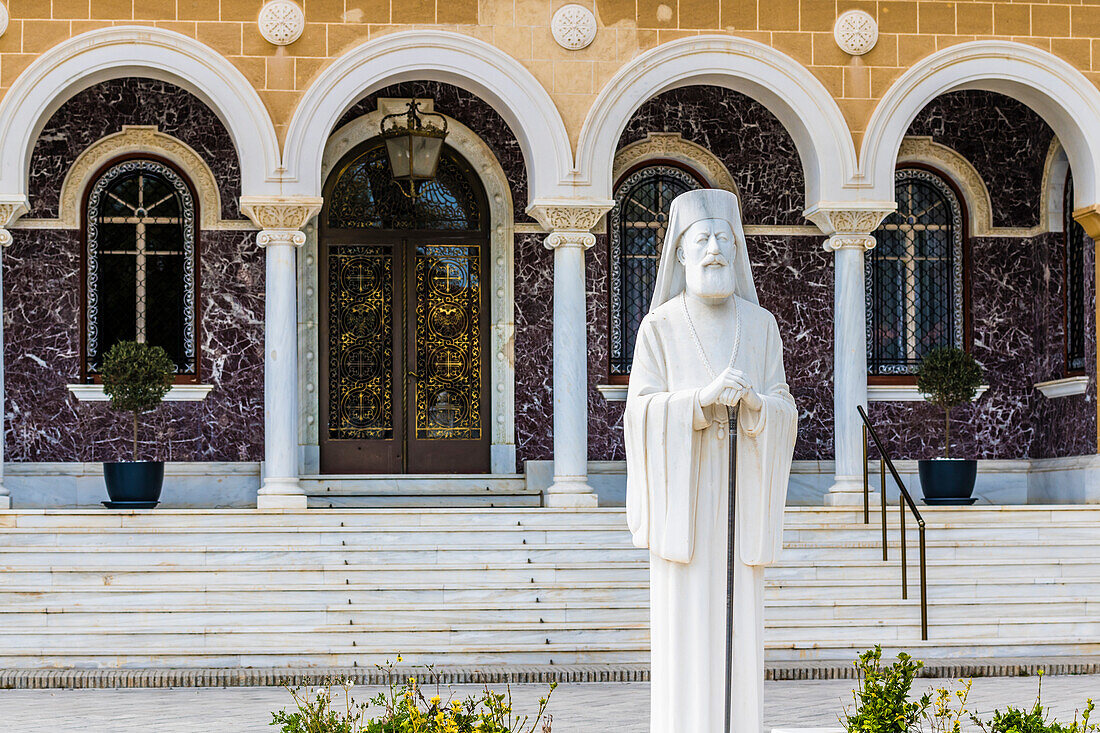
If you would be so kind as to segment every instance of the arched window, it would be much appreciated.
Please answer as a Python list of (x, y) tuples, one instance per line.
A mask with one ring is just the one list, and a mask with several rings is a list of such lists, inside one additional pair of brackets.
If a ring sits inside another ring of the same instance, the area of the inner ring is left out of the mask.
[(196, 323), (196, 280), (197, 222), (195, 198), (189, 185), (172, 167), (156, 159), (128, 159), (109, 165), (90, 186), (84, 211), (85, 237), (85, 315), (84, 370), (86, 379), (98, 374), (103, 354), (119, 340), (133, 340), (162, 346), (176, 365), (177, 374), (198, 378)]
[(953, 189), (939, 176), (924, 169), (902, 169), (895, 173), (895, 195), (898, 208), (885, 221), (876, 234), (877, 244), (866, 259), (868, 368), (871, 375), (912, 375), (925, 353), (940, 347), (963, 347), (965, 330), (963, 265), (964, 249), (964, 227), (962, 207)]
[(648, 309), (653, 290), (671, 202), (677, 196), (687, 191), (705, 187), (700, 178), (680, 167), (666, 164), (650, 164), (635, 170), (627, 175), (615, 189), (615, 204), (610, 214), (610, 289), (611, 293), (610, 314), (611, 322), (610, 373), (612, 377), (629, 375), (638, 328)]
[(1072, 176), (1067, 176), (1064, 204), (1065, 260), (1065, 328), (1066, 372), (1070, 374), (1083, 374), (1086, 368), (1085, 353), (1085, 310), (1087, 306), (1085, 292), (1086, 275), (1085, 260), (1086, 247), (1093, 247), (1093, 241), (1078, 222), (1072, 216), (1074, 198)]

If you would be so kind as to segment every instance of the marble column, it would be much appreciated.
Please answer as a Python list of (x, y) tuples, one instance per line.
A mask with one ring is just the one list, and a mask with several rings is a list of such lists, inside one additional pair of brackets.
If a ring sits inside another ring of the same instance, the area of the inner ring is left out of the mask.
[[(2, 261), (0, 261), (0, 510), (11, 509), (11, 502), (10, 491), (3, 483), (4, 463), (5, 407), (3, 373), (4, 375), (3, 352), (3, 328)], [(20, 216), (28, 210), (27, 198), (21, 194), (12, 196), (0, 196), (0, 248), (7, 248), (13, 241), (9, 228)]]
[(527, 209), (549, 233), (544, 245), (554, 252), (553, 337), (553, 425), (554, 479), (544, 498), (545, 505), (551, 507), (584, 507), (598, 505), (596, 494), (588, 483), (587, 470), (588, 431), (587, 320), (584, 252), (596, 243), (592, 230), (614, 203), (607, 201), (563, 201), (559, 202), (537, 202)]
[(298, 409), (296, 274), (296, 251), (306, 240), (301, 228), (320, 210), (322, 200), (316, 197), (250, 197), (241, 197), (241, 209), (261, 230), (257, 235), (257, 243), (266, 250), (264, 374), (264, 472), (257, 499), (258, 509), (305, 509), (308, 501), (298, 481), (299, 458), (297, 421)]
[(867, 406), (867, 357), (865, 290), (865, 253), (875, 246), (875, 238), (870, 234), (893, 209), (892, 204), (863, 208), (828, 208), (814, 207), (805, 214), (829, 236), (823, 247), (834, 255), (834, 420), (835, 465), (833, 483), (824, 499), (827, 506), (854, 506), (863, 504), (863, 455), (861, 421), (856, 406)]

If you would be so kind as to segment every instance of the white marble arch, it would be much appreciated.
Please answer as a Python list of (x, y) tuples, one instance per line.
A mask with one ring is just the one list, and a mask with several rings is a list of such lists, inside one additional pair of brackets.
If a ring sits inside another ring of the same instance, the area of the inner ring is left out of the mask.
[[(449, 133), (445, 142), (466, 160), (477, 174), (485, 191), (489, 209), (491, 360), (490, 394), (491, 416), (491, 474), (516, 473), (514, 392), (515, 376), (514, 330), (514, 210), (510, 187), (504, 170), (488, 145), (465, 124), (446, 116)], [(319, 474), (319, 399), (320, 391), (318, 359), (321, 353), (318, 325), (319, 321), (318, 244), (316, 221), (306, 226), (307, 238), (299, 259), (299, 375), (299, 420), (304, 474)], [(327, 140), (320, 168), (323, 182), (345, 154), (357, 145), (377, 136), (383, 115), (406, 110), (408, 99), (381, 99), (378, 109), (355, 119), (334, 132)], [(421, 99), (421, 110), (432, 111), (432, 99)]]
[(503, 51), (479, 39), (453, 32), (437, 30), (414, 30), (394, 33), (367, 42), (347, 52), (322, 71), (305, 92), (289, 124), (283, 156), (286, 173), (284, 194), (319, 196), (323, 182), (320, 164), (329, 133), (343, 114), (359, 99), (385, 86), (406, 81), (427, 80), (454, 84), (486, 100), (502, 117), (515, 135), (523, 153), (529, 180), (529, 201), (574, 197), (572, 151), (567, 131), (554, 101), (530, 71)]
[(44, 52), (18, 76), (0, 102), (0, 193), (26, 196), (30, 156), (41, 129), (56, 110), (74, 94), (101, 81), (128, 76), (139, 76), (164, 80), (186, 89), (206, 103), (225, 125), (237, 148), (242, 176), (243, 195), (278, 193), (280, 164), (278, 144), (274, 126), (262, 100), (243, 74), (219, 53), (192, 38), (162, 28), (124, 25), (93, 30), (73, 37)]
[(923, 59), (897, 79), (877, 105), (869, 121), (861, 149), (859, 174), (851, 182), (867, 189), (870, 198), (892, 199), (895, 162), (907, 129), (919, 111), (941, 94), (957, 90), (978, 89), (1005, 94), (1029, 106), (1051, 126), (1063, 146), (1074, 171), (1076, 207), (1080, 208), (1100, 202), (1100, 131), (1093, 122), (1100, 118), (1100, 91), (1077, 69), (1051, 53), (1026, 44), (1001, 40), (986, 40), (961, 43), (941, 50)]
[(611, 198), (613, 168), (618, 141), (631, 116), (646, 101), (663, 92), (680, 87), (705, 84), (726, 87), (746, 94), (764, 105), (780, 120), (796, 144), (805, 174), (807, 206), (820, 202), (853, 201), (855, 192), (844, 190), (844, 184), (856, 175), (856, 155), (849, 128), (837, 104), (825, 87), (804, 67), (785, 53), (755, 41), (724, 35), (698, 35), (665, 43), (632, 59), (604, 86), (588, 113), (580, 135), (577, 154), (577, 185), (588, 189), (589, 198)]

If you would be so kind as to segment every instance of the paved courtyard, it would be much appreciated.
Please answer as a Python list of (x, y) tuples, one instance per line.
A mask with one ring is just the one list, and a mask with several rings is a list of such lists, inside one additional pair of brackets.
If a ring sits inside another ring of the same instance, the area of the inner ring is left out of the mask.
[[(0, 690), (0, 729), (5, 733), (51, 732), (122, 733), (154, 731), (161, 733), (249, 733), (272, 732), (270, 712), (290, 702), (289, 693), (279, 688), (202, 688), (198, 689), (51, 690)], [(612, 728), (617, 733), (647, 733), (648, 683), (591, 683), (562, 685), (555, 691), (551, 703), (555, 733), (605, 732)], [(838, 714), (851, 699), (852, 681), (772, 681), (766, 684), (766, 727), (836, 727)], [(1087, 697), (1100, 698), (1100, 675), (1092, 676), (1047, 676), (1043, 682), (1043, 701), (1059, 719), (1070, 720)], [(1025, 705), (1034, 701), (1037, 678), (979, 678), (974, 681), (970, 708), (982, 713), (1007, 704)], [(546, 687), (539, 685), (516, 685), (512, 689), (517, 708), (530, 709)], [(358, 687), (352, 693), (357, 700), (365, 700), (378, 692), (378, 687)], [(937, 687), (945, 682), (941, 680), (921, 680), (917, 687)], [(459, 685), (455, 689), (460, 696), (479, 688)]]

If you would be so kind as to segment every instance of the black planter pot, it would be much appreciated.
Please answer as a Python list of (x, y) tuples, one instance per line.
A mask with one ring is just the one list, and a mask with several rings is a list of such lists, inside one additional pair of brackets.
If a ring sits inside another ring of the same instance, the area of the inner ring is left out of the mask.
[(160, 461), (138, 461), (134, 462), (107, 462), (103, 463), (105, 483), (110, 500), (102, 503), (109, 508), (154, 508), (159, 501), (163, 483), (164, 463)]
[(918, 460), (918, 470), (925, 503), (929, 505), (970, 505), (976, 500), (972, 496), (976, 478), (977, 460), (939, 458), (930, 460)]

